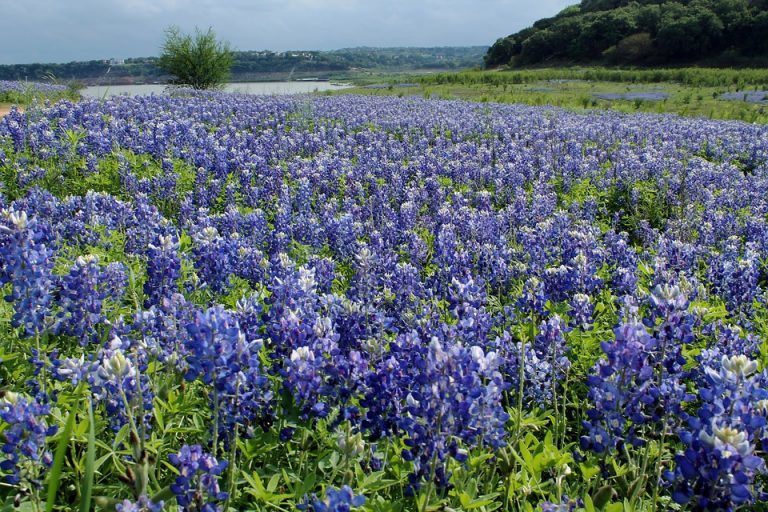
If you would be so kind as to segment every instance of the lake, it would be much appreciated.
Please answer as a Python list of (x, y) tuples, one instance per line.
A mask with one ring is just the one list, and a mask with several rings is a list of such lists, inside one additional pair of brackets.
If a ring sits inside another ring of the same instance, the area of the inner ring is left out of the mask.
[[(226, 85), (224, 90), (228, 92), (234, 92), (257, 95), (282, 95), (314, 92), (319, 91), (338, 90), (351, 87), (351, 85), (333, 83), (325, 81), (293, 81), (289, 82), (254, 82), (232, 83)], [(90, 86), (81, 90), (81, 94), (86, 97), (99, 98), (118, 95), (139, 95), (162, 94), (167, 86), (163, 84), (148, 84), (144, 85), (126, 85)]]

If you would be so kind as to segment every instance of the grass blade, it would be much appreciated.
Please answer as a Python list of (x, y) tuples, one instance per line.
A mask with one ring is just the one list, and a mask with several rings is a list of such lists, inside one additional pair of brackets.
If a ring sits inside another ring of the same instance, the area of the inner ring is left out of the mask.
[(87, 448), (86, 457), (85, 472), (83, 478), (81, 489), (80, 512), (90, 512), (95, 468), (95, 453), (96, 449), (95, 434), (95, 422), (92, 403), (89, 397), (88, 404), (88, 411), (89, 427)]
[(55, 452), (53, 465), (50, 471), (48, 484), (46, 504), (46, 512), (52, 512), (61, 480), (64, 459), (66, 456), (66, 451), (71, 439), (76, 413), (79, 407), (79, 402), (76, 407), (69, 413), (64, 429), (58, 442)]

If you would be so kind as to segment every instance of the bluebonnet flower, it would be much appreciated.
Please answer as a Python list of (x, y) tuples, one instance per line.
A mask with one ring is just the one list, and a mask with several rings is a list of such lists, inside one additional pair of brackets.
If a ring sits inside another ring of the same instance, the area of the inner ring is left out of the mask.
[(46, 420), (50, 410), (48, 405), (41, 404), (34, 400), (13, 392), (4, 392), (0, 398), (0, 419), (6, 426), (0, 433), (3, 443), (1, 448), (3, 459), (0, 463), (0, 470), (6, 473), (5, 479), (9, 484), (17, 485), (23, 481), (36, 487), (42, 487), (41, 477), (44, 471), (53, 461), (52, 455), (46, 448), (46, 438), (55, 434), (57, 430), (55, 426), (49, 426)]
[(593, 323), (594, 306), (589, 295), (581, 293), (575, 293), (571, 299), (569, 305), (570, 309), (568, 314), (569, 318), (569, 326), (574, 327), (579, 327), (585, 330), (590, 330)]
[(338, 489), (330, 488), (326, 489), (324, 498), (313, 497), (312, 499), (307, 498), (299, 508), (310, 512), (348, 512), (354, 508), (363, 506), (366, 500), (364, 496), (360, 495), (355, 495), (353, 490), (346, 485)]
[[(760, 384), (737, 400), (731, 381), (720, 376), (723, 356), (758, 358), (761, 341), (750, 321), (765, 299), (762, 256), (768, 247), (764, 128), (753, 125), (606, 113), (584, 115), (549, 109), (408, 99), (260, 98), (193, 93), (186, 97), (120, 98), (99, 102), (61, 102), (27, 114), (15, 111), (0, 120), (1, 161), (13, 178), (1, 184), (0, 285), (9, 292), (20, 334), (41, 335), (51, 328), (64, 301), (61, 333), (106, 328), (123, 341), (85, 354), (24, 348), (33, 375), (52, 364), (56, 377), (90, 383), (113, 427), (124, 421), (117, 395), (125, 390), (135, 415), (148, 412), (135, 395), (143, 389), (150, 358), (200, 381), (221, 400), (219, 424), (235, 430), (259, 420), (269, 392), (261, 386), (260, 358), (267, 355), (270, 376), (304, 418), (339, 417), (375, 437), (407, 438), (417, 484), (432, 475), (430, 453), (439, 455), (434, 479), (445, 484), (448, 458), (463, 459), (464, 449), (501, 439), (501, 391), (523, 372), (526, 406), (547, 402), (558, 391), (540, 382), (557, 383), (566, 372), (565, 325), (551, 312), (567, 310), (569, 327), (589, 329), (598, 297), (633, 295), (621, 303), (621, 320), (602, 346), (603, 357), (590, 376), (587, 446), (604, 451), (674, 435), (683, 423), (692, 440), (682, 439), (680, 471), (687, 472), (686, 460), (715, 462), (722, 478), (688, 473), (689, 490), (672, 478), (668, 482), (692, 508), (742, 507), (761, 498), (762, 471), (750, 457), (764, 454)], [(127, 312), (128, 324), (112, 317), (107, 298), (96, 315), (70, 291), (97, 274), (87, 267), (57, 279), (50, 273), (58, 246), (112, 253), (116, 240), (124, 240), (126, 253), (146, 260), (145, 310)], [(116, 159), (122, 201), (97, 193), (60, 199), (41, 189), (22, 190), (15, 185), (44, 185), (41, 172), (84, 163), (87, 174), (102, 166), (103, 158)], [(240, 301), (237, 310), (189, 329), (204, 313), (178, 293), (180, 267), (188, 256), (195, 272), (184, 286), (197, 302), (228, 292), (233, 277), (259, 291)], [(686, 303), (707, 292), (729, 310), (726, 322), (704, 326), (699, 341), (712, 339), (691, 366), (681, 356), (691, 353), (698, 320)], [(509, 333), (525, 322), (540, 329), (536, 339), (521, 343)], [(654, 193), (661, 218), (643, 219), (647, 190)], [(626, 192), (624, 204), (609, 204), (592, 189)], [(179, 225), (193, 238), (190, 254), (181, 254)], [(28, 225), (18, 230), (10, 212), (26, 212)], [(441, 405), (431, 394), (432, 386), (451, 397)], [(137, 169), (115, 147), (140, 156)], [(633, 230), (631, 237), (605, 227), (612, 224)], [(647, 269), (652, 268), (651, 296), (645, 297)], [(179, 212), (176, 225), (157, 208)], [(253, 405), (233, 399), (252, 390)], [(84, 134), (74, 147), (66, 133)], [(63, 297), (56, 288), (67, 280)]]
[(36, 219), (28, 217), (26, 212), (9, 209), (0, 211), (0, 286), (11, 283), (11, 293), (4, 297), (6, 301), (14, 303), (14, 313), (11, 322), (14, 327), (22, 327), (27, 337), (42, 333), (50, 327), (49, 318), (51, 314), (53, 283), (52, 271), (53, 265), (53, 252), (45, 243), (45, 227)]
[(562, 498), (560, 503), (556, 503), (547, 501), (541, 504), (541, 512), (573, 512), (583, 505), (579, 500), (574, 500), (564, 495)]
[(753, 301), (758, 297), (760, 289), (758, 282), (760, 275), (760, 267), (759, 254), (754, 247), (749, 245), (742, 250), (736, 237), (731, 237), (721, 254), (713, 254), (710, 258), (708, 269), (708, 278), (716, 293), (723, 298), (729, 311), (733, 314), (746, 314), (752, 311)]
[[(592, 374), (587, 377), (590, 399), (594, 405), (588, 412), (584, 426), (588, 432), (581, 440), (581, 446), (601, 453), (625, 442), (635, 446), (647, 442), (649, 437), (665, 431), (668, 423), (679, 420), (682, 404), (692, 399), (684, 384), (686, 373), (684, 369), (685, 359), (682, 354), (683, 345), (693, 342), (694, 317), (687, 312), (688, 298), (677, 286), (658, 285), (650, 296), (651, 311), (643, 320), (650, 330), (637, 318), (638, 308), (631, 300), (625, 303), (624, 319), (614, 331), (615, 341), (600, 344), (605, 356), (596, 364)], [(652, 430), (643, 430), (646, 425)]]
[(186, 326), (193, 321), (197, 308), (177, 292), (169, 296), (160, 298), (160, 303), (152, 306), (147, 310), (138, 311), (135, 315), (133, 323), (129, 326), (124, 336), (139, 340), (135, 343), (140, 346), (147, 354), (173, 365), (182, 371), (186, 370), (185, 356), (187, 351), (185, 343), (186, 333)]
[(342, 416), (358, 414), (356, 408), (348, 403), (357, 391), (368, 369), (362, 340), (373, 338), (382, 321), (371, 307), (333, 295), (318, 295), (314, 269), (304, 266), (297, 268), (282, 254), (275, 265), (266, 329), (273, 357), (277, 363), (272, 369), (283, 376), (282, 385), (292, 396), (302, 418), (325, 417), (336, 406), (343, 407)]
[(136, 501), (124, 500), (115, 506), (115, 510), (118, 512), (162, 512), (164, 505), (164, 501), (154, 502), (145, 495), (139, 497)]
[(142, 256), (146, 256), (150, 245), (157, 241), (159, 235), (170, 236), (176, 233), (176, 228), (167, 219), (163, 218), (156, 207), (152, 205), (149, 198), (144, 194), (137, 194), (133, 201), (129, 216), (126, 220), (125, 250), (127, 254), (134, 254)]
[(680, 430), (679, 435), (685, 449), (676, 455), (674, 471), (668, 471), (665, 476), (672, 485), (673, 499), (680, 504), (691, 503), (694, 510), (734, 510), (745, 505), (766, 499), (760, 476), (768, 473), (765, 463), (759, 452), (768, 446), (768, 433), (766, 417), (768, 413), (768, 375), (765, 371), (759, 372), (757, 362), (744, 355), (723, 356), (720, 361), (713, 361), (702, 368), (703, 379), (699, 392), (700, 406), (696, 415), (685, 415), (687, 427)]
[(368, 302), (372, 301), (376, 294), (377, 288), (377, 284), (376, 266), (379, 264), (377, 255), (365, 244), (360, 244), (359, 249), (354, 256), (354, 266), (355, 274), (350, 287), (349, 296), (361, 301)]
[(327, 294), (331, 293), (333, 282), (336, 277), (336, 271), (337, 263), (333, 260), (329, 258), (324, 258), (314, 257), (310, 259), (309, 265), (314, 272), (314, 276), (318, 292), (321, 293)]
[(291, 391), (295, 401), (300, 405), (302, 413), (305, 417), (311, 414), (323, 418), (330, 412), (325, 402), (318, 399), (318, 391), (322, 385), (323, 379), (322, 369), (323, 367), (322, 354), (316, 358), (314, 351), (309, 346), (303, 346), (293, 350), (287, 362), (284, 372), (285, 384)]
[(508, 418), (501, 402), (503, 393), (507, 387), (499, 371), (500, 360), (494, 351), (486, 353), (478, 346), (467, 348), (452, 340), (441, 341), (434, 335), (427, 345), (416, 331), (401, 335), (390, 346), (390, 353), (380, 362), (376, 371), (367, 380), (369, 391), (362, 403), (368, 410), (363, 426), (375, 437), (397, 432), (404, 432), (406, 448), (402, 454), (405, 460), (413, 462), (414, 471), (409, 478), (409, 488), (413, 490), (419, 487), (424, 478), (432, 478), (440, 486), (447, 486), (448, 476), (444, 461), (448, 455), (462, 462), (467, 456), (460, 443), (470, 446), (483, 445), (498, 447), (505, 445), (505, 424)]
[(505, 362), (504, 373), (513, 390), (520, 390), (521, 365), (522, 363), (523, 395), (525, 402), (541, 406), (545, 406), (551, 403), (566, 377), (571, 364), (567, 356), (568, 349), (564, 335), (567, 329), (566, 325), (558, 315), (554, 315), (539, 325), (539, 331), (533, 343), (524, 343), (513, 340), (512, 336), (505, 332), (496, 342), (504, 355)]
[(79, 256), (67, 275), (62, 278), (59, 289), (59, 299), (60, 311), (56, 314), (55, 333), (77, 337), (81, 346), (100, 341), (99, 337), (105, 337), (110, 333), (99, 330), (110, 327), (103, 312), (105, 299), (109, 298), (119, 304), (126, 282), (124, 267), (121, 263), (112, 263), (102, 270), (97, 255)]
[(730, 356), (734, 354), (740, 354), (752, 359), (759, 359), (762, 340), (753, 333), (745, 333), (743, 329), (735, 325), (726, 324), (721, 321), (703, 325), (702, 332), (711, 336), (711, 341), (704, 347), (696, 358), (699, 365), (693, 373), (693, 379), (697, 386), (706, 385), (707, 376), (704, 369), (710, 367), (718, 367), (721, 363), (724, 356)]
[(525, 281), (521, 295), (517, 300), (517, 306), (520, 312), (524, 315), (537, 315), (542, 316), (546, 315), (545, 305), (548, 299), (543, 283), (536, 277), (534, 276), (529, 278)]
[(150, 424), (153, 397), (148, 376), (140, 371), (141, 359), (127, 341), (115, 337), (99, 352), (95, 363), (87, 363), (82, 367), (83, 375), (91, 387), (91, 391), (98, 404), (103, 404), (112, 428), (116, 431), (129, 422), (128, 415), (132, 415), (136, 422), (142, 422), (146, 425)]
[(228, 464), (226, 461), (219, 461), (211, 455), (204, 452), (200, 445), (184, 445), (178, 454), (171, 454), (169, 458), (170, 462), (178, 471), (178, 475), (171, 487), (180, 510), (184, 512), (218, 512), (222, 510), (220, 503), (227, 499), (228, 494), (221, 491), (219, 481)]
[(149, 307), (160, 304), (163, 299), (171, 296), (178, 291), (178, 280), (181, 274), (181, 261), (179, 255), (179, 242), (175, 236), (160, 234), (155, 243), (148, 245), (147, 258), (147, 279), (143, 287), (146, 298), (145, 307)]
[(467, 344), (484, 344), (494, 324), (494, 319), (486, 310), (487, 300), (485, 289), (471, 277), (463, 279), (453, 278), (449, 292), (449, 304), (451, 308), (451, 312), (458, 322), (456, 326), (457, 331), (456, 335)]
[(265, 309), (262, 297), (255, 294), (251, 294), (240, 299), (236, 305), (236, 315), (238, 323), (247, 340), (252, 341), (260, 338), (264, 334), (265, 326)]
[(78, 357), (62, 358), (52, 358), (52, 375), (59, 381), (69, 381), (74, 387), (83, 381), (88, 384), (96, 404), (102, 404), (110, 425), (116, 431), (129, 423), (129, 416), (137, 422), (143, 422), (145, 427), (151, 424), (153, 405), (153, 395), (146, 371), (147, 354), (128, 338), (124, 339), (114, 335), (110, 341), (96, 353), (88, 355), (82, 354)]
[[(317, 316), (314, 321), (311, 332), (306, 344), (292, 350), (291, 354), (284, 360), (281, 372), (284, 378), (283, 384), (291, 393), (303, 417), (315, 416), (324, 417), (336, 406), (343, 407), (342, 416), (357, 415), (357, 409), (348, 403), (350, 398), (356, 394), (367, 371), (367, 362), (361, 351), (341, 346), (339, 337), (329, 316)], [(295, 325), (296, 315), (289, 314), (286, 325)]]
[(537, 335), (534, 340), (533, 347), (538, 356), (543, 359), (547, 359), (551, 364), (553, 373), (552, 379), (556, 381), (563, 379), (571, 364), (567, 356), (568, 349), (564, 335), (568, 327), (558, 315), (553, 315), (541, 324)]
[(255, 285), (264, 281), (269, 267), (269, 262), (262, 252), (239, 241), (235, 250), (233, 269), (233, 273)]
[(200, 280), (218, 294), (229, 288), (230, 276), (233, 272), (233, 262), (236, 257), (232, 243), (221, 236), (215, 227), (210, 226), (202, 228), (199, 232), (195, 233), (193, 239), (195, 243), (193, 249), (195, 266)]
[(212, 386), (210, 400), (218, 431), (224, 441), (229, 442), (239, 427), (243, 427), (246, 433), (252, 424), (271, 414), (272, 395), (267, 377), (261, 373), (259, 354), (262, 348), (261, 339), (248, 339), (240, 329), (235, 316), (218, 305), (196, 314), (194, 320), (186, 326), (188, 336), (184, 361), (186, 365), (185, 379), (189, 381), (199, 380)]
[(552, 301), (562, 301), (575, 292), (588, 294), (592, 293), (600, 287), (602, 280), (596, 276), (597, 270), (596, 262), (589, 260), (585, 252), (579, 251), (567, 265), (562, 265), (546, 268), (543, 274), (545, 293)]

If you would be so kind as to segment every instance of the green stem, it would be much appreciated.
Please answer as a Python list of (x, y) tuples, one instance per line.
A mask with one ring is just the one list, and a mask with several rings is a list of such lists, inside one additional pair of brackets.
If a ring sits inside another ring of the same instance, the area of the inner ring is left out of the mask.
[(659, 481), (660, 483), (663, 467), (663, 460), (665, 445), (666, 437), (666, 433), (667, 429), (665, 424), (662, 432), (659, 449), (659, 455), (657, 465), (656, 477), (656, 481), (654, 484), (654, 490), (652, 506), (652, 510), (655, 512), (658, 506), (657, 504), (659, 495)]
[(237, 469), (236, 456), (237, 458), (237, 444), (239, 436), (239, 430), (236, 424), (230, 452), (230, 468), (228, 478), (228, 495), (224, 507), (225, 511), (229, 510), (230, 503), (234, 500), (236, 487), (235, 484), (235, 476)]
[(431, 464), (430, 475), (429, 479), (427, 483), (427, 490), (426, 494), (421, 511), (422, 512), (426, 512), (431, 498), (431, 493), (434, 486), (434, 479), (436, 471), (437, 455), (437, 451), (434, 451)]

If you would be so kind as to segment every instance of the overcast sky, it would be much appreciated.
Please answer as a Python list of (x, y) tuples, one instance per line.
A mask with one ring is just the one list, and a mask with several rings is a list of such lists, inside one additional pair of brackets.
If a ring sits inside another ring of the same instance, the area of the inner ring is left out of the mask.
[(497, 38), (516, 31), (543, 17), (553, 15), (576, 0), (233, 0), (0, 0), (0, 64), (47, 62), (150, 56), (157, 56), (166, 26), (177, 25), (185, 31), (212, 26), (220, 38), (229, 41), (237, 50), (325, 50), (359, 46), (444, 46), (489, 45)]

